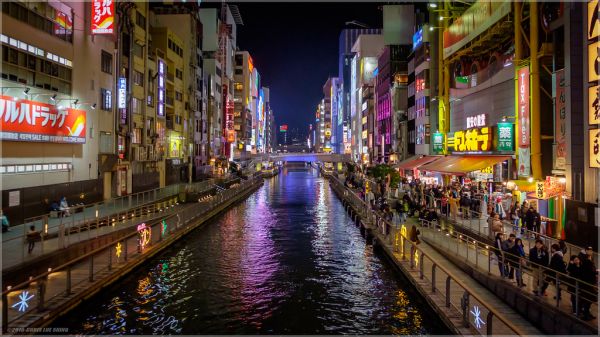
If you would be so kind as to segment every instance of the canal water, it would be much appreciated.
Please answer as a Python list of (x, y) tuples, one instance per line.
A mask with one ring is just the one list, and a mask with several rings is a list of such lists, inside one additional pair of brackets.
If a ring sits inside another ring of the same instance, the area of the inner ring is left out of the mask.
[(276, 177), (266, 180), (264, 186), (246, 200), (172, 246), (127, 277), (54, 323), (53, 327), (68, 327), (71, 334), (367, 334), (445, 334), (449, 332), (406, 280), (367, 244), (324, 178), (313, 168), (288, 168)]

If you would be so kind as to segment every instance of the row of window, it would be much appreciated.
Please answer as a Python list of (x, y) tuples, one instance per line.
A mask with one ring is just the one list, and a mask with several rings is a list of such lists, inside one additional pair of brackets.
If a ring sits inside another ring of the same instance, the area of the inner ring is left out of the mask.
[(183, 57), (183, 51), (181, 47), (173, 41), (170, 39), (168, 39), (168, 48), (170, 49), (180, 56)]
[(40, 56), (33, 55), (11, 47), (4, 45), (2, 47), (2, 78), (6, 80), (17, 82), (26, 85), (67, 94), (71, 95), (72, 70), (69, 68)]
[[(73, 14), (71, 9), (71, 12), (57, 10), (48, 3), (42, 2), (25, 2), (21, 3), (13, 1), (2, 1), (2, 12), (18, 20), (54, 36), (71, 43), (73, 38), (72, 21)], [(62, 21), (56, 21), (57, 17)]]

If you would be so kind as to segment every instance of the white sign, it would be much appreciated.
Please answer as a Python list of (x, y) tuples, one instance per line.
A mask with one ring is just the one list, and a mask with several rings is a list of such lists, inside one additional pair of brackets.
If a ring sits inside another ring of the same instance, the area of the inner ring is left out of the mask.
[(10, 191), (9, 194), (9, 207), (19, 206), (20, 204), (20, 191), (18, 190), (16, 191)]
[(479, 114), (479, 115), (467, 117), (466, 122), (467, 120), (467, 129), (477, 127), (482, 127), (486, 125), (486, 115), (484, 114)]
[(126, 80), (124, 77), (120, 77), (122, 78), (119, 78), (118, 87), (118, 108), (123, 109), (127, 108), (126, 107)]

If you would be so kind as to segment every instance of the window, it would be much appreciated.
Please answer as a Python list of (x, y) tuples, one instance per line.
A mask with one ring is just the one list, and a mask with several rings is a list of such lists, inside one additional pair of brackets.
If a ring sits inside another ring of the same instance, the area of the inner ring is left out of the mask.
[(146, 24), (146, 18), (138, 11), (136, 11), (136, 24), (141, 27), (141, 28), (145, 30)]
[(142, 106), (142, 100), (134, 97), (132, 99), (132, 109), (133, 113), (138, 114), (142, 113), (141, 112)]
[(134, 71), (133, 74), (133, 83), (139, 86), (143, 86), (144, 80), (144, 74), (140, 72), (136, 71)]
[(112, 74), (112, 68), (113, 68), (112, 64), (112, 60), (113, 56), (109, 53), (103, 50), (102, 49), (101, 56), (101, 71), (110, 74)]
[(176, 69), (175, 74), (175, 76), (179, 79), (183, 79), (183, 71), (182, 71), (178, 69)]
[(235, 71), (235, 75), (241, 75), (243, 74), (243, 70), (239, 68), (236, 68)]
[(110, 111), (112, 108), (112, 95), (111, 91), (103, 88), (101, 88), (101, 109), (103, 110)]
[(143, 58), (143, 51), (144, 47), (141, 45), (137, 43), (134, 43), (133, 46), (132, 50), (132, 54), (140, 58)]
[(179, 101), (182, 101), (182, 93), (177, 91), (175, 91), (175, 99)]
[(153, 105), (154, 107), (154, 96), (152, 95), (148, 95), (147, 98), (147, 105), (152, 107)]
[(109, 132), (102, 132), (101, 130), (100, 135), (100, 153), (114, 153), (114, 144), (113, 146), (114, 139), (113, 135)]
[(142, 138), (142, 129), (140, 128), (134, 128), (133, 131), (132, 138), (131, 142), (134, 144), (141, 144)]

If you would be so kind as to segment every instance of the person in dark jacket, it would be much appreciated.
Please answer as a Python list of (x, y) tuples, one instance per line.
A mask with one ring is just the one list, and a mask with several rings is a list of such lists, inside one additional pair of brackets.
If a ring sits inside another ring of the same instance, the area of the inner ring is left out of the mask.
[(579, 254), (579, 258), (581, 261), (581, 267), (580, 280), (586, 283), (581, 285), (580, 298), (582, 320), (591, 320), (595, 318), (590, 311), (591, 304), (597, 301), (597, 291), (593, 285), (597, 284), (596, 273), (596, 267), (591, 259), (591, 256), (584, 251)]
[(562, 274), (566, 274), (566, 266), (564, 262), (563, 254), (560, 248), (559, 244), (555, 243), (551, 245), (551, 252), (552, 256), (550, 260), (550, 270), (547, 271), (546, 276), (547, 282), (545, 282), (542, 288), (542, 293), (546, 292), (546, 289), (550, 282), (554, 283), (556, 287), (556, 291), (558, 299), (561, 300), (560, 279)]
[(581, 279), (581, 261), (577, 255), (572, 255), (569, 262), (567, 269), (569, 276), (573, 278), (569, 280), (568, 290), (571, 295), (572, 313), (575, 314), (577, 313), (577, 304), (576, 289), (575, 285), (576, 281)]
[(523, 283), (523, 279), (522, 275), (524, 260), (526, 255), (522, 240), (521, 238), (516, 238), (513, 246), (509, 250), (507, 256), (509, 263), (516, 271), (516, 280), (518, 287), (523, 287), (527, 285)]
[(528, 230), (531, 232), (534, 231), (535, 221), (535, 212), (533, 207), (531, 205), (527, 211), (525, 215), (525, 221), (527, 229)]
[(504, 278), (507, 276), (506, 263), (504, 257), (505, 257), (504, 252), (502, 248), (503, 244), (503, 233), (500, 232), (496, 234), (495, 239), (495, 248), (494, 253), (496, 254), (498, 261), (499, 272), (501, 277)]
[(547, 285), (543, 277), (543, 272), (542, 267), (547, 267), (549, 262), (549, 257), (548, 252), (544, 245), (542, 240), (536, 239), (534, 247), (530, 249), (529, 254), (529, 261), (532, 262), (532, 266), (534, 277), (534, 295), (546, 295), (541, 289), (545, 289)]
[[(505, 252), (510, 254), (510, 252), (515, 243), (516, 238), (515, 234), (511, 233), (508, 238), (508, 239), (503, 242), (502, 245), (502, 250)], [(507, 256), (508, 254), (505, 255), (506, 261), (505, 271), (508, 278), (512, 280), (514, 277), (514, 268), (513, 264), (510, 263), (511, 258)]]

